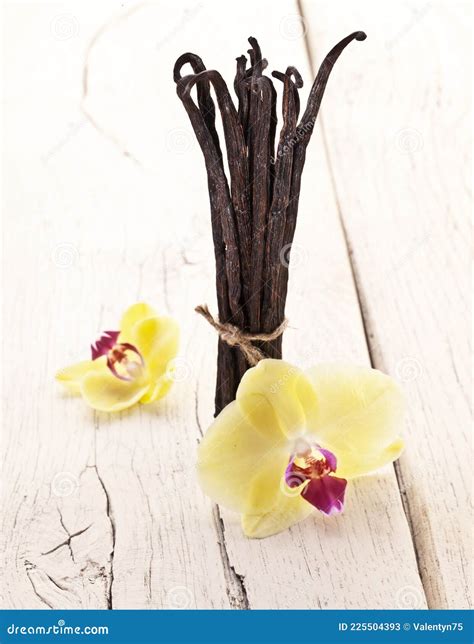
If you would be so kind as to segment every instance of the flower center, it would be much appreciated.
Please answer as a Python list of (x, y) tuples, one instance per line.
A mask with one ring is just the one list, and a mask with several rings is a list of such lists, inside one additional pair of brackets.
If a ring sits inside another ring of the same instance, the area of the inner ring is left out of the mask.
[(313, 448), (311, 444), (303, 437), (297, 437), (293, 443), (291, 452), (297, 457), (304, 457), (311, 453)]
[(293, 471), (301, 473), (305, 478), (306, 480), (320, 478), (334, 471), (327, 459), (317, 446), (310, 447), (303, 453), (296, 453), (293, 462)]
[(333, 475), (337, 467), (337, 460), (335, 455), (330, 451), (316, 444), (308, 444), (304, 445), (297, 443), (285, 471), (284, 480), (287, 487), (300, 495), (307, 501), (325, 514), (329, 515), (343, 511), (344, 497), (347, 480)]
[(113, 375), (122, 380), (128, 381), (138, 379), (143, 375), (145, 364), (142, 356), (136, 347), (128, 343), (118, 343), (117, 341), (120, 331), (106, 331), (95, 345), (91, 345), (92, 357), (93, 360), (105, 355), (107, 359), (107, 365)]
[(291, 457), (285, 473), (286, 484), (291, 488), (295, 488), (307, 481), (316, 479), (320, 479), (336, 471), (337, 463), (335, 455), (331, 452), (314, 443), (310, 443), (303, 437), (299, 437), (293, 442)]
[(107, 352), (107, 364), (109, 368), (116, 377), (125, 380), (130, 380), (138, 378), (143, 374), (143, 360), (141, 355), (133, 345), (125, 344), (116, 344)]

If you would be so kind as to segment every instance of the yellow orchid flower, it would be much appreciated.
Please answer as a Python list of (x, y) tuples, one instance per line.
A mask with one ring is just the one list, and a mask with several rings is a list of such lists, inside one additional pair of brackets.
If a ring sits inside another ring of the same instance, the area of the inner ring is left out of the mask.
[(398, 434), (403, 416), (403, 398), (395, 382), (378, 370), (362, 367), (323, 363), (305, 373), (282, 360), (265, 359), (245, 374), (238, 388), (236, 399), (219, 414), (207, 432), (199, 447), (198, 468), (199, 479), (204, 492), (220, 504), (242, 514), (242, 526), (246, 536), (260, 538), (277, 533), (308, 516), (316, 508), (328, 516), (342, 511), (347, 480), (370, 473), (398, 458), (404, 446)]
[(138, 303), (128, 308), (122, 318), (119, 331), (106, 331), (95, 345), (91, 345), (92, 360), (84, 361), (65, 368), (58, 372), (55, 378), (71, 392), (81, 394), (85, 401), (94, 409), (110, 412), (121, 411), (139, 402), (150, 403), (164, 396), (168, 391), (172, 383), (172, 360), (176, 357), (179, 341), (179, 329), (177, 324), (172, 318), (159, 316), (150, 306), (144, 303)]

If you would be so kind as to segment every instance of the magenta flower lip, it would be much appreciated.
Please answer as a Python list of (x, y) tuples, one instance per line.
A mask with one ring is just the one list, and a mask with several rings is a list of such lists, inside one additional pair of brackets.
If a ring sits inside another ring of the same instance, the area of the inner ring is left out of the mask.
[(144, 361), (142, 356), (136, 347), (129, 343), (116, 343), (121, 331), (106, 331), (93, 346), (91, 345), (92, 360), (95, 360), (105, 355), (107, 358), (107, 365), (113, 375), (122, 380), (127, 381), (133, 380), (133, 376), (128, 373), (119, 373), (116, 366), (121, 364), (124, 366), (130, 363), (129, 358), (129, 353), (135, 354), (139, 360), (138, 364), (144, 367)]
[(92, 360), (95, 360), (103, 355), (107, 355), (109, 351), (113, 349), (117, 342), (118, 338), (120, 334), (120, 331), (105, 331), (103, 334), (95, 344), (96, 345), (91, 345)]
[(301, 496), (319, 510), (328, 516), (342, 512), (344, 505), (344, 498), (347, 480), (334, 476), (325, 476), (320, 478), (311, 479), (308, 484), (301, 492)]
[[(327, 515), (337, 514), (343, 510), (345, 490), (347, 483), (346, 479), (340, 478), (333, 475), (337, 468), (337, 458), (332, 452), (316, 445), (313, 450), (303, 457), (292, 456), (285, 471), (285, 481), (288, 486), (293, 489), (305, 484), (300, 493), (302, 497), (320, 511)], [(304, 460), (304, 466), (296, 465), (295, 459)], [(316, 449), (323, 457), (317, 459), (313, 454)]]

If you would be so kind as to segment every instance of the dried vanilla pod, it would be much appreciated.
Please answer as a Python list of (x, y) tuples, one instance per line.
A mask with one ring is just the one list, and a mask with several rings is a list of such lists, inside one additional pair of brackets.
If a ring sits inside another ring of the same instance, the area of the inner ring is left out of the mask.
[[(177, 86), (177, 93), (187, 112), (204, 156), (207, 173), (216, 266), (216, 285), (219, 321), (215, 320), (205, 306), (197, 308), (219, 333), (217, 376), (215, 405), (217, 414), (234, 398), (239, 383), (253, 356), (282, 357), (282, 334), (285, 327), (285, 306), (288, 282), (288, 263), (296, 225), (302, 173), (306, 156), (306, 149), (312, 134), (322, 99), (332, 68), (345, 47), (354, 40), (365, 40), (366, 34), (358, 30), (340, 41), (326, 56), (313, 83), (303, 115), (298, 123), (300, 108), (299, 90), (304, 83), (296, 67), (288, 66), (285, 73), (273, 72), (272, 76), (283, 83), (282, 124), (275, 151), (277, 123), (277, 93), (270, 77), (263, 74), (268, 64), (263, 57), (258, 41), (250, 36), (250, 67), (245, 55), (238, 57), (233, 85), (238, 103), (236, 108), (222, 75), (214, 70), (207, 70), (199, 55), (184, 53), (176, 62), (173, 75)], [(215, 124), (216, 110), (210, 89), (214, 91), (222, 121), (230, 180), (226, 176), (221, 146)], [(181, 77), (181, 70), (188, 63), (194, 73)], [(195, 85), (197, 89), (197, 105), (190, 93)], [(255, 352), (248, 343), (255, 343)]]

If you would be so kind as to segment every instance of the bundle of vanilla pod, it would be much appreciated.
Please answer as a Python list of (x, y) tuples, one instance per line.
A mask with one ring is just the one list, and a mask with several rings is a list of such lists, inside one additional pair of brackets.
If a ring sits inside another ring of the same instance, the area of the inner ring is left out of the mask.
[[(216, 267), (216, 283), (219, 323), (236, 330), (235, 336), (252, 338), (264, 356), (282, 358), (282, 335), (264, 341), (258, 336), (273, 336), (284, 320), (291, 246), (295, 230), (302, 174), (306, 153), (330, 72), (342, 51), (353, 40), (364, 40), (367, 36), (359, 30), (341, 40), (325, 57), (310, 91), (306, 109), (298, 122), (300, 109), (299, 90), (304, 85), (297, 68), (290, 66), (284, 72), (272, 71), (272, 76), (282, 83), (282, 121), (278, 141), (275, 146), (277, 127), (277, 94), (272, 79), (263, 73), (268, 65), (255, 38), (249, 38), (250, 66), (245, 56), (238, 57), (234, 86), (237, 108), (222, 76), (216, 70), (207, 70), (199, 55), (185, 53), (175, 62), (174, 75), (178, 95), (186, 110), (203, 153), (207, 172)], [(232, 339), (232, 332), (225, 332), (219, 336), (216, 395), (216, 414), (234, 398), (240, 380), (249, 365), (246, 355)], [(212, 86), (222, 119), (229, 175), (225, 173), (222, 148), (215, 125), (216, 107), (210, 92)], [(180, 71), (188, 63), (193, 73), (183, 76)], [(196, 85), (197, 103), (190, 94)]]

